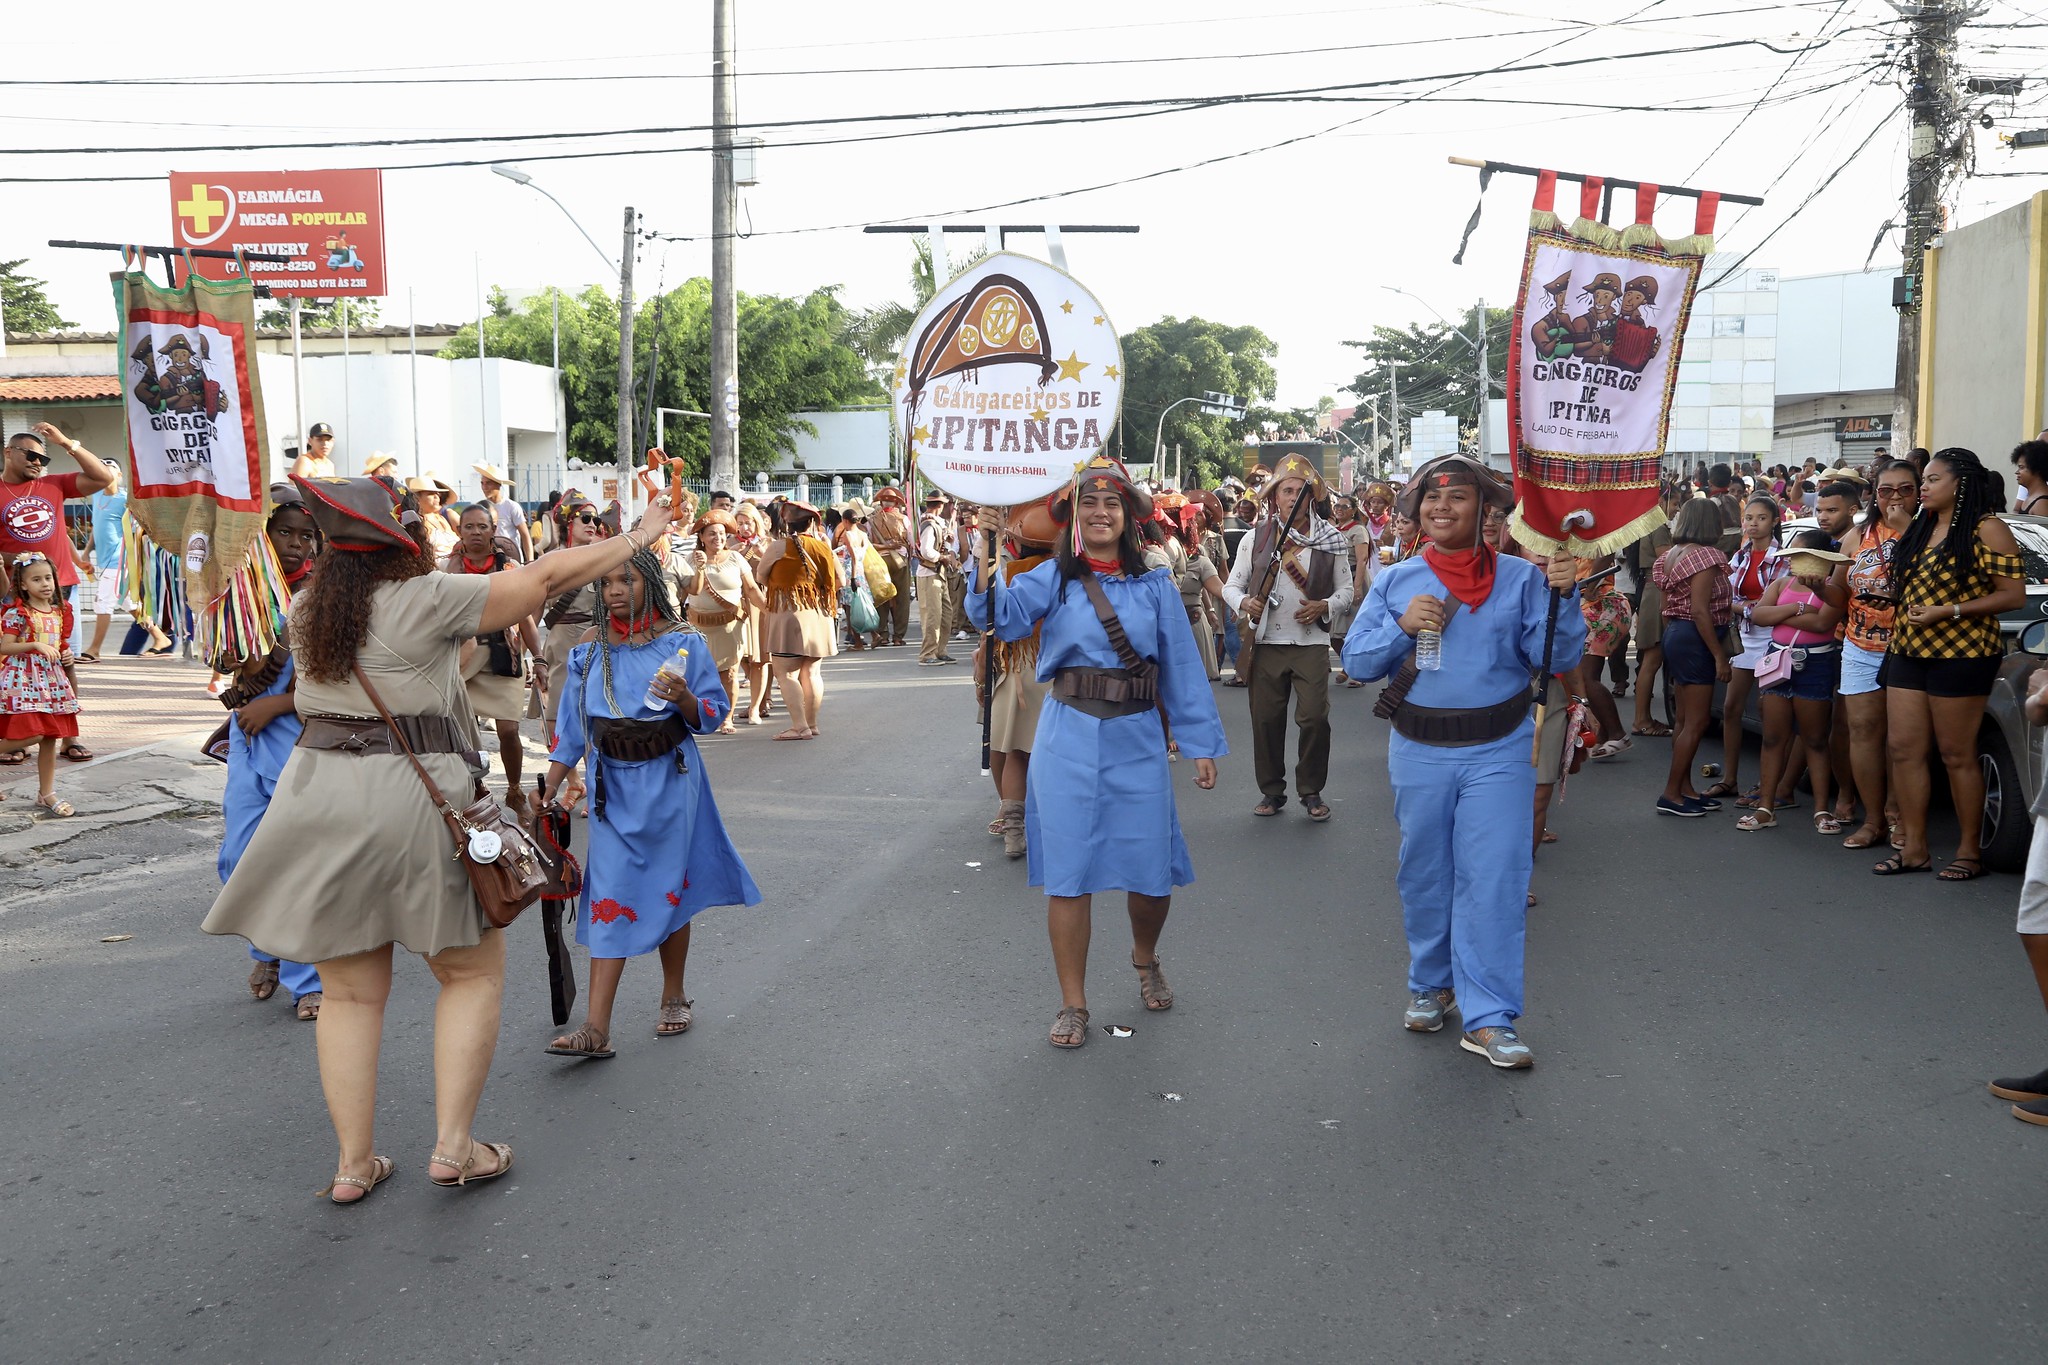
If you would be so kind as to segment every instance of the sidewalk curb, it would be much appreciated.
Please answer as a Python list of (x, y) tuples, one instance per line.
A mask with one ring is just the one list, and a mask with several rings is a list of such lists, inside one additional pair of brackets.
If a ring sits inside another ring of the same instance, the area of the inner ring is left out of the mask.
[[(197, 764), (197, 746), (207, 732), (198, 730), (60, 768), (60, 794), (77, 806), (77, 814), (66, 819), (34, 815), (35, 780), (7, 785), (7, 799), (0, 802), (0, 865), (17, 864), (47, 849), (85, 835), (186, 812), (202, 814), (218, 812), (225, 767), (216, 781)], [(145, 760), (161, 758), (163, 773), (144, 772), (124, 779), (123, 769), (154, 767)], [(80, 782), (86, 774), (95, 774), (92, 780)]]

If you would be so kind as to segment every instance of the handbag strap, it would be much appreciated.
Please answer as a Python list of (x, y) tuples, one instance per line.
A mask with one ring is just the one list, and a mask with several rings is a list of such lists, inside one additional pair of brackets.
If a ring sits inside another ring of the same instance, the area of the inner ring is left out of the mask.
[(1085, 570), (1081, 576), (1081, 581), (1093, 607), (1112, 645), (1124, 667), (1135, 673), (1147, 669), (1146, 663), (1131, 644), (1114, 609), (1092, 570)]
[(456, 818), (445, 797), (417, 757), (410, 743), (358, 663), (352, 669), (354, 676), (413, 766), (434, 804), (444, 817), (452, 821)]

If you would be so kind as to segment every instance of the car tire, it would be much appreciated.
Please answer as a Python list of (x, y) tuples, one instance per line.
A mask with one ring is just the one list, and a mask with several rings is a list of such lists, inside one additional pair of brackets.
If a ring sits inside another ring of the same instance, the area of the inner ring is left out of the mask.
[(1985, 784), (1984, 814), (1980, 849), (1986, 868), (2003, 873), (2022, 873), (2026, 865), (2033, 832), (2027, 793), (2023, 790), (2021, 775), (2002, 732), (1990, 727), (1979, 739), (1979, 760)]

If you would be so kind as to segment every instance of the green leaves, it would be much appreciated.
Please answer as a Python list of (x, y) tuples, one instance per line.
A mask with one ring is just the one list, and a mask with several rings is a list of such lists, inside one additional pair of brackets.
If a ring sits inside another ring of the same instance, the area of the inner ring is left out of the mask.
[(73, 328), (76, 324), (62, 317), (45, 293), (46, 281), (21, 274), (21, 269), (27, 262), (25, 258), (0, 262), (0, 315), (4, 315), (4, 325), (7, 330), (24, 333), (48, 333)]
[[(1122, 335), (1124, 383), (1122, 422), (1123, 459), (1137, 464), (1151, 461), (1161, 415), (1177, 400), (1210, 391), (1234, 394), (1247, 404), (1272, 398), (1276, 390), (1275, 343), (1256, 327), (1227, 325), (1196, 318), (1179, 319), (1170, 316)], [(1189, 403), (1167, 413), (1161, 445), (1168, 460), (1177, 441), (1181, 446), (1188, 482), (1208, 486), (1239, 465), (1245, 424), (1262, 415), (1256, 406), (1244, 421), (1202, 414), (1199, 404)]]

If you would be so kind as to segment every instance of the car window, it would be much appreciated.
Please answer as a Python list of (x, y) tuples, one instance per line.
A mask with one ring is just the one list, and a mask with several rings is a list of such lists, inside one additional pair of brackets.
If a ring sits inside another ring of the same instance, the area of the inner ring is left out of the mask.
[(2048, 584), (2048, 525), (2030, 522), (2007, 520), (2006, 524), (2013, 533), (2021, 551), (2024, 562), (2024, 572), (2027, 583), (2036, 585)]

